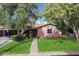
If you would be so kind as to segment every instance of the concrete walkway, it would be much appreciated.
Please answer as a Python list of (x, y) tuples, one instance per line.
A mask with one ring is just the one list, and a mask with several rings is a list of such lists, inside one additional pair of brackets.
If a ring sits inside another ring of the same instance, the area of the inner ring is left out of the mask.
[(37, 39), (35, 37), (32, 42), (30, 50), (30, 54), (28, 55), (33, 56), (38, 56), (38, 50)]

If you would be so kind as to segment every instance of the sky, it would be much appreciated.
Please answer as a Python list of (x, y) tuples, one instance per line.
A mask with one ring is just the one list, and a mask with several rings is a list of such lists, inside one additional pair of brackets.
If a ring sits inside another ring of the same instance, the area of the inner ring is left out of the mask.
[(45, 5), (44, 3), (40, 3), (36, 4), (38, 5), (38, 12), (40, 13), (44, 13), (44, 9)]
[[(44, 3), (39, 3), (37, 4), (38, 6), (38, 12), (42, 14), (44, 13), (45, 5)], [(46, 24), (47, 23), (45, 18), (43, 16), (42, 18), (38, 18), (36, 22), (36, 24), (40, 24), (45, 23)]]

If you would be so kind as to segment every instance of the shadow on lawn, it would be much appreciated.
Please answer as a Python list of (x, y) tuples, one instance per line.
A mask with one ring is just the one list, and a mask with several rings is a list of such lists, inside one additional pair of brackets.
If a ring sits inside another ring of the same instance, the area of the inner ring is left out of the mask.
[(25, 43), (29, 42), (31, 40), (26, 40), (28, 41), (21, 41), (16, 44), (15, 44), (9, 48), (6, 49), (0, 52), (0, 56), (1, 55), (6, 52), (14, 48), (15, 47), (16, 47)]
[(20, 35), (12, 38), (14, 39), (12, 40), (19, 42), (17, 41), (22, 41), (26, 39), (27, 38)]

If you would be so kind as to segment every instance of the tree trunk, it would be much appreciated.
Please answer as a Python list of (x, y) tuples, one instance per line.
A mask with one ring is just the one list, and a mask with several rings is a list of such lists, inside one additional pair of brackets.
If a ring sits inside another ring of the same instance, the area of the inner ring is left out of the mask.
[(77, 43), (79, 43), (79, 28), (77, 31), (74, 25), (73, 27), (73, 31), (75, 36), (77, 40)]
[(77, 41), (79, 44), (79, 29), (78, 27), (77, 38), (78, 36)]
[(24, 29), (22, 29), (20, 34), (21, 36), (24, 32)]
[(18, 36), (23, 34), (24, 32), (23, 28), (22, 30), (21, 28), (21, 33), (18, 29), (17, 31), (17, 35), (12, 36), (12, 38), (14, 38)]

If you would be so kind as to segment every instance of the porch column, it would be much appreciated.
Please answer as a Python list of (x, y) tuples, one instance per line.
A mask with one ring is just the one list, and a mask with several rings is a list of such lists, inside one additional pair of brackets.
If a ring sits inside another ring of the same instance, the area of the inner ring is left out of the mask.
[(5, 30), (3, 30), (3, 34), (5, 37)]

